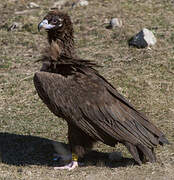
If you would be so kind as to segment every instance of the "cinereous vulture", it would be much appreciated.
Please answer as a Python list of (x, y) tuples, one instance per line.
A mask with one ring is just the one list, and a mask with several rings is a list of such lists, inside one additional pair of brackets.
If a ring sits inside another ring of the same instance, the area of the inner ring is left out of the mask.
[(102, 76), (95, 70), (96, 64), (90, 61), (81, 59), (77, 57), (74, 48), (73, 26), (69, 16), (67, 14), (57, 11), (50, 11), (38, 25), (38, 30), (43, 29), (47, 30), (49, 46), (45, 52), (42, 59), (43, 64), (41, 70), (34, 75), (34, 84), (39, 96), (53, 114), (66, 120), (68, 127), (68, 137), (69, 143), (72, 153), (72, 162), (63, 167), (58, 167), (58, 169), (72, 169), (78, 166), (78, 158), (83, 156), (87, 150), (90, 150), (95, 142), (100, 141), (107, 145), (114, 147), (118, 143), (125, 145), (137, 163), (141, 165), (144, 159), (150, 162), (155, 162), (156, 160), (154, 149), (159, 143), (161, 145), (169, 143), (163, 134), (147, 117), (137, 110)]

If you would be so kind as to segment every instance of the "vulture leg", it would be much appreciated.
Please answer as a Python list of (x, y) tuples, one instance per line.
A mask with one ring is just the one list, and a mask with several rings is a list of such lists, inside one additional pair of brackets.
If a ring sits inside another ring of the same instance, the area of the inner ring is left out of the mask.
[(92, 149), (93, 143), (94, 145), (95, 140), (94, 140), (89, 136), (88, 136), (81, 130), (77, 127), (71, 124), (68, 124), (68, 138), (71, 150), (77, 157), (78, 159), (78, 157), (82, 158), (87, 151), (91, 149)]
[(77, 166), (78, 168), (78, 159), (76, 155), (72, 153), (72, 161), (68, 164), (64, 166), (58, 167), (54, 167), (55, 170), (58, 170), (61, 169), (59, 170), (63, 169), (72, 170), (76, 168)]
[(61, 169), (65, 169), (72, 170), (77, 167), (82, 165), (82, 163), (79, 163), (78, 160), (79, 157), (82, 158), (86, 152), (88, 150), (92, 148), (93, 144), (95, 141), (91, 138), (85, 134), (79, 129), (75, 126), (71, 124), (68, 124), (68, 138), (72, 154), (72, 161), (68, 164), (64, 166), (58, 167), (53, 168), (56, 170)]

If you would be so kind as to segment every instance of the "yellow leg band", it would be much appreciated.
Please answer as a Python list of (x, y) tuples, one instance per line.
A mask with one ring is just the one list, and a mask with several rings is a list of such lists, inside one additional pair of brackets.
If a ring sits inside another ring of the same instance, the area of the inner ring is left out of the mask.
[(72, 153), (72, 161), (78, 161), (78, 156), (74, 153)]

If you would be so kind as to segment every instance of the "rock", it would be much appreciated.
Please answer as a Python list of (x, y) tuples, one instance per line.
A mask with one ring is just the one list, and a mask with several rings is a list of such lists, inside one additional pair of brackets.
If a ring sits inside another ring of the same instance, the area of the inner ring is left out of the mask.
[(134, 36), (128, 41), (129, 45), (130, 46), (134, 46), (138, 48), (144, 48), (148, 46), (152, 46), (156, 44), (157, 41), (152, 31), (149, 30), (145, 28), (144, 29), (139, 32), (139, 33)]
[(117, 18), (113, 18), (111, 19), (109, 25), (105, 28), (112, 29), (119, 27), (119, 28), (122, 27), (122, 23), (123, 24), (121, 19)]
[(21, 23), (13, 22), (8, 29), (8, 31), (14, 31), (18, 29), (21, 29), (22, 28), (22, 24)]
[(29, 8), (35, 9), (33, 8), (38, 8), (41, 7), (37, 4), (33, 2), (30, 2), (29, 4)]
[(86, 0), (80, 0), (77, 2), (72, 4), (73, 9), (75, 7), (86, 6), (90, 3)]
[(106, 17), (104, 20), (104, 24), (108, 24), (109, 22), (109, 21)]
[(109, 154), (109, 160), (112, 161), (118, 161), (122, 160), (122, 153), (120, 152), (113, 152)]

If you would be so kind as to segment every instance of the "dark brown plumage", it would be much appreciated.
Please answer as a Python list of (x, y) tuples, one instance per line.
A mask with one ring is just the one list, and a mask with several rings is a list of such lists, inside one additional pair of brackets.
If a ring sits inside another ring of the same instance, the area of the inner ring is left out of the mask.
[(68, 125), (68, 136), (69, 142), (72, 152), (82, 157), (87, 150), (92, 148), (92, 146), (95, 142), (100, 141), (107, 145), (114, 146), (119, 142), (125, 145), (136, 161), (141, 164), (144, 158), (151, 162), (155, 162), (156, 160), (154, 149), (158, 144), (162, 145), (168, 142), (163, 133), (154, 125), (143, 114), (138, 111), (121, 95), (117, 91), (111, 84), (94, 69), (95, 63), (88, 61), (75, 58), (74, 53), (73, 29), (72, 24), (68, 15), (55, 11), (49, 13), (44, 19), (46, 23), (44, 24), (41, 22), (38, 27), (40, 28), (44, 27), (48, 32), (48, 39), (50, 46), (48, 50), (49, 53), (43, 57), (43, 66), (40, 72), (35, 73), (34, 79), (34, 83), (39, 96), (52, 112), (57, 116), (66, 120)]
[[(53, 23), (51, 24), (56, 26), (53, 28), (47, 27), (50, 29), (47, 29), (48, 35), (48, 41), (50, 45), (53, 41), (57, 43), (59, 47), (59, 51), (60, 55), (65, 55), (69, 57), (75, 56), (74, 43), (74, 38), (73, 34), (74, 32), (72, 23), (68, 15), (60, 12), (59, 11), (58, 16), (56, 11), (51, 11), (51, 12), (47, 14), (47, 15), (44, 19), (48, 20), (48, 23)], [(44, 26), (46, 24), (43, 24), (43, 28)], [(39, 29), (39, 26), (38, 27)]]

